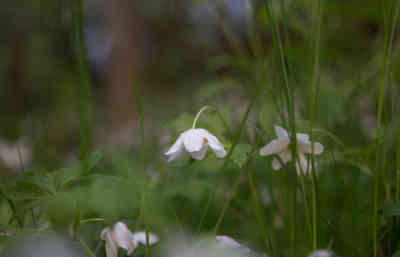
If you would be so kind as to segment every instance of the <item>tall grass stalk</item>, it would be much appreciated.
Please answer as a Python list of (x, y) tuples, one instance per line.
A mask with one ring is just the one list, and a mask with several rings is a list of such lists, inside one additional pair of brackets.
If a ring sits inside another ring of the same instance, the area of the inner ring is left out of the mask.
[(312, 33), (314, 37), (313, 43), (311, 45), (315, 51), (313, 55), (313, 65), (312, 70), (311, 83), (309, 83), (309, 108), (310, 122), (311, 124), (309, 133), (312, 146), (311, 162), (312, 182), (312, 247), (315, 251), (318, 247), (318, 237), (317, 216), (318, 218), (317, 209), (317, 178), (315, 169), (314, 142), (314, 133), (313, 129), (315, 125), (315, 113), (316, 95), (313, 91), (317, 91), (319, 85), (320, 75), (320, 52), (321, 30), (323, 10), (323, 0), (313, 0), (312, 3)]
[(291, 163), (291, 174), (288, 174), (288, 182), (291, 186), (289, 187), (291, 188), (289, 205), (290, 227), (290, 243), (293, 257), (297, 254), (296, 247), (296, 215), (297, 187), (297, 174), (296, 170), (297, 150), (296, 123), (295, 121), (294, 94), (289, 85), (289, 80), (285, 58), (285, 54), (283, 45), (278, 27), (273, 17), (267, 0), (264, 0), (264, 5), (267, 17), (271, 25), (272, 32), (274, 44), (278, 47), (279, 51), (279, 63), (281, 79), (283, 89), (285, 96), (287, 106), (288, 114), (290, 137), (290, 142), (291, 152), (293, 159)]
[(91, 107), (91, 94), (90, 79), (88, 71), (88, 67), (87, 50), (84, 42), (83, 19), (84, 16), (83, 11), (83, 0), (75, 0), (70, 2), (73, 15), (74, 35), (74, 40), (77, 62), (77, 68), (78, 70), (80, 83), (78, 85), (79, 112), (80, 128), (80, 157), (84, 171), (88, 173), (89, 167), (89, 154), (91, 150), (91, 122), (90, 118), (91, 112), (90, 105)]
[[(301, 170), (300, 179), (302, 194), (304, 203), (305, 211), (305, 223), (304, 223), (307, 227), (309, 234), (310, 232), (311, 238), (313, 235), (313, 229), (312, 225), (310, 221), (311, 220), (310, 218), (309, 201), (308, 203), (307, 193), (305, 187), (305, 172), (302, 170)], [(301, 166), (299, 167), (302, 169)]]
[[(239, 142), (241, 135), (243, 131), (248, 118), (249, 114), (253, 107), (256, 101), (257, 97), (257, 92), (249, 104), (245, 114), (240, 124), (239, 129), (233, 140), (232, 146), (229, 150), (226, 157), (225, 158), (221, 171), (224, 171), (228, 164), (232, 155), (234, 150)], [(203, 212), (198, 226), (197, 231), (200, 232), (201, 227), (206, 216), (208, 212), (211, 202), (215, 195), (219, 187), (222, 182), (222, 176), (219, 176), (218, 180), (215, 187), (215, 190), (211, 193), (209, 198), (206, 204), (206, 206)]]
[(381, 138), (383, 134), (382, 123), (383, 105), (385, 97), (385, 90), (387, 86), (389, 78), (390, 70), (390, 60), (395, 29), (396, 27), (398, 15), (400, 4), (400, 0), (397, 0), (396, 2), (391, 24), (390, 25), (390, 30), (386, 29), (385, 25), (385, 39), (384, 50), (381, 74), (381, 79), (379, 89), (378, 103), (377, 122), (377, 137), (376, 166), (374, 174), (373, 199), (373, 213), (372, 217), (373, 243), (373, 256), (376, 257), (377, 256), (378, 240), (378, 218), (379, 186), (379, 182), (381, 178), (382, 174), (382, 168), (379, 161), (381, 154), (385, 154), (382, 150)]
[(248, 163), (245, 168), (247, 171), (250, 189), (251, 189), (251, 192), (253, 207), (257, 221), (258, 222), (265, 247), (270, 253), (270, 254), (274, 254), (274, 252), (272, 248), (272, 244), (269, 239), (268, 235), (265, 229), (265, 225), (264, 216), (262, 212), (262, 208), (259, 200), (257, 196), (257, 191), (255, 187), (252, 171), (250, 168), (251, 158), (249, 158)]
[[(143, 172), (146, 173), (146, 169), (145, 146), (144, 124), (143, 117), (143, 109), (142, 105), (140, 87), (136, 77), (135, 78), (135, 74), (133, 74), (133, 84), (135, 88), (136, 92), (136, 100), (138, 119), (138, 123), (140, 138), (140, 154), (143, 167)], [(146, 187), (146, 191), (144, 193), (143, 191), (142, 202), (142, 211), (141, 215), (142, 215), (145, 226), (145, 239), (146, 237), (145, 251), (146, 257), (150, 257), (149, 234), (148, 223), (146, 218), (147, 202), (147, 191), (148, 187)]]

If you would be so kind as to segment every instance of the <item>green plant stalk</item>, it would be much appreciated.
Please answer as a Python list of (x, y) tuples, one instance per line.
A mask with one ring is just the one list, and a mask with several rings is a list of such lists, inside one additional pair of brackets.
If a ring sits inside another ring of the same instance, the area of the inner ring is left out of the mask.
[(297, 254), (296, 247), (296, 215), (297, 184), (296, 160), (297, 156), (297, 146), (296, 127), (295, 120), (294, 99), (294, 95), (289, 86), (289, 81), (288, 74), (286, 66), (285, 57), (283, 46), (278, 28), (272, 16), (267, 0), (264, 0), (264, 5), (267, 15), (269, 22), (270, 20), (273, 37), (273, 39), (279, 50), (280, 69), (285, 96), (288, 109), (289, 127), (290, 132), (291, 130), (290, 141), (291, 152), (293, 159), (291, 165), (292, 174), (288, 174), (288, 179), (292, 189), (291, 196), (291, 201), (289, 201), (290, 219), (290, 241), (292, 253), (292, 257)]
[(214, 228), (214, 234), (217, 235), (219, 228), (222, 222), (226, 212), (228, 209), (230, 205), (230, 202), (233, 200), (234, 196), (235, 193), (240, 183), (240, 180), (242, 176), (242, 174), (239, 174), (229, 194), (228, 198), (225, 202), (222, 210), (217, 220), (216, 224)]
[[(221, 170), (224, 171), (227, 166), (232, 155), (234, 150), (239, 142), (242, 132), (244, 128), (250, 112), (252, 108), (256, 101), (257, 97), (258, 94), (255, 94), (255, 95), (249, 104), (245, 114), (240, 124), (239, 129), (233, 141), (232, 147), (229, 150), (227, 156), (226, 156)], [(222, 176), (219, 176), (219, 178), (216, 184), (215, 189), (210, 195), (205, 208), (202, 215), (198, 226), (197, 231), (200, 232), (201, 227), (206, 216), (208, 212), (211, 202), (219, 187), (222, 182)]]
[[(135, 87), (136, 91), (136, 99), (138, 118), (139, 127), (140, 135), (140, 140), (141, 144), (140, 146), (141, 152), (141, 156), (143, 168), (143, 172), (146, 172), (145, 146), (144, 124), (143, 119), (143, 111), (141, 97), (140, 87), (135, 78), (135, 74), (133, 74), (133, 83)], [(142, 204), (142, 210), (143, 219), (145, 226), (145, 236), (146, 240), (145, 247), (145, 251), (146, 257), (150, 257), (149, 235), (148, 224), (145, 213), (147, 209), (146, 206), (146, 198), (147, 190), (143, 193)]]
[(396, 170), (396, 194), (395, 198), (397, 203), (399, 202), (400, 198), (400, 132), (397, 137), (397, 141), (396, 158), (395, 168)]
[(317, 216), (318, 218), (317, 209), (317, 178), (315, 168), (314, 141), (313, 128), (315, 125), (315, 112), (316, 94), (314, 97), (314, 89), (318, 90), (317, 89), (319, 85), (320, 53), (321, 28), (322, 20), (322, 12), (323, 4), (321, 0), (314, 0), (312, 3), (312, 13), (313, 33), (315, 36), (315, 41), (312, 48), (315, 49), (312, 74), (311, 83), (309, 83), (309, 112), (311, 125), (310, 128), (310, 138), (312, 146), (311, 162), (312, 182), (312, 249), (315, 250), (318, 248), (318, 237)]
[(84, 247), (90, 257), (97, 257), (94, 253), (89, 247), (83, 240), (83, 239), (80, 238), (79, 240), (80, 244)]
[(305, 209), (305, 223), (303, 224), (309, 224), (307, 227), (312, 239), (313, 233), (312, 225), (310, 222), (310, 214), (308, 198), (307, 197), (305, 187), (305, 175), (303, 170), (302, 169), (301, 165), (299, 165), (301, 170), (300, 179), (303, 198)]
[[(387, 84), (390, 68), (390, 57), (392, 49), (392, 42), (394, 37), (395, 27), (397, 23), (397, 19), (400, 5), (400, 0), (396, 1), (396, 5), (391, 26), (390, 35), (386, 32), (385, 35), (385, 42), (383, 58), (382, 67), (382, 73), (381, 81), (379, 89), (378, 104), (377, 123), (377, 144), (376, 163), (376, 167), (374, 175), (373, 200), (372, 230), (373, 230), (372, 237), (373, 235), (373, 256), (376, 257), (377, 256), (378, 232), (378, 213), (379, 187), (379, 181), (381, 174), (381, 169), (378, 165), (378, 161), (380, 156), (381, 150), (381, 143), (380, 143), (382, 132), (382, 123), (383, 103), (385, 94), (385, 89)], [(385, 27), (385, 31), (387, 31), (386, 26)]]
[[(254, 182), (253, 176), (250, 167), (246, 167), (247, 172), (248, 176), (249, 184), (251, 191), (253, 207), (257, 221), (259, 225), (265, 246), (266, 250), (268, 250), (272, 255), (273, 253), (272, 244), (269, 244), (268, 235), (266, 231), (265, 230), (265, 223), (264, 218), (263, 220), (264, 215), (262, 215), (262, 208), (260, 204), (257, 196), (257, 192), (255, 187)], [(251, 159), (250, 158), (249, 161), (249, 165), (251, 161)]]
[(77, 70), (78, 68), (80, 82), (78, 86), (79, 102), (80, 136), (80, 158), (82, 162), (83, 169), (85, 173), (89, 172), (89, 154), (91, 150), (91, 123), (90, 119), (91, 111), (90, 104), (91, 100), (91, 90), (88, 69), (87, 50), (84, 43), (83, 18), (83, 4), (82, 0), (76, 0), (72, 1), (71, 0), (72, 6), (73, 19), (75, 35), (75, 44), (77, 63)]
[[(395, 165), (396, 183), (396, 189), (395, 202), (398, 203), (400, 202), (399, 200), (400, 196), (400, 133), (397, 138), (397, 145), (395, 161)], [(396, 217), (395, 222), (397, 226), (396, 230), (397, 228), (398, 230), (399, 223), (399, 219), (400, 218)]]

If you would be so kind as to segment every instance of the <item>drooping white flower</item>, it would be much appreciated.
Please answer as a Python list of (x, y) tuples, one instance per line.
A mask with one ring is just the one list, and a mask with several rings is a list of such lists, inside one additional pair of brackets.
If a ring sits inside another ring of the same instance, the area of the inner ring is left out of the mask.
[[(101, 239), (105, 241), (106, 253), (107, 257), (118, 257), (118, 247), (122, 248), (127, 251), (127, 255), (131, 255), (134, 250), (138, 247), (139, 243), (146, 244), (146, 237), (145, 232), (140, 232), (132, 233), (125, 224), (121, 222), (117, 222), (112, 229), (108, 227), (104, 228), (100, 235)], [(158, 238), (154, 233), (149, 233), (149, 245), (153, 244), (158, 242)]]
[[(290, 138), (288, 132), (280, 126), (275, 126), (275, 132), (278, 137), (277, 139), (273, 140), (264, 147), (260, 149), (260, 156), (266, 156), (276, 154), (278, 155), (283, 163), (284, 164), (292, 160), (292, 156), (290, 146)], [(296, 134), (297, 140), (297, 147), (300, 165), (296, 163), (297, 170), (299, 174), (302, 169), (304, 173), (308, 172), (311, 165), (307, 160), (306, 154), (310, 154), (314, 151), (313, 153), (317, 155), (321, 154), (324, 150), (323, 145), (317, 142), (314, 142), (313, 147), (315, 149), (312, 149), (312, 144), (307, 134), (298, 133)], [(275, 171), (281, 168), (281, 162), (275, 157), (272, 162), (272, 166)]]
[(226, 152), (223, 145), (216, 137), (206, 130), (201, 128), (196, 129), (190, 129), (182, 132), (176, 141), (171, 147), (165, 154), (169, 156), (168, 161), (171, 161), (177, 159), (183, 155), (186, 150), (190, 154), (193, 159), (199, 160), (203, 159), (209, 146), (215, 153), (217, 157), (222, 158), (226, 156)]

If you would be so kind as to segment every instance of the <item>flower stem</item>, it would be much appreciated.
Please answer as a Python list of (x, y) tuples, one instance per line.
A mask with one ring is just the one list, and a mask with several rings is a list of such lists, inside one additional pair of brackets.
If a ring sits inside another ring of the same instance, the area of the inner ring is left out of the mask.
[(208, 105), (204, 106), (203, 106), (196, 115), (192, 126), (192, 129), (195, 129), (196, 127), (197, 122), (200, 116), (206, 109), (210, 108), (210, 106), (206, 106)]
[(218, 117), (221, 121), (227, 130), (230, 137), (232, 137), (232, 133), (230, 128), (228, 124), (225, 120), (222, 115), (218, 110), (218, 109), (212, 106), (206, 105), (207, 106), (203, 106), (196, 115), (194, 121), (192, 125), (192, 129), (195, 129), (198, 121), (202, 113), (208, 110), (216, 112), (216, 113)]

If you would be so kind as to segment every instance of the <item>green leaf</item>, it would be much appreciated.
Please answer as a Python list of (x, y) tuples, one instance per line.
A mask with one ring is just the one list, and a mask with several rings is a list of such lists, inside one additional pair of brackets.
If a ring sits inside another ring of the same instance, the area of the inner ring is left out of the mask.
[(245, 164), (246, 162), (249, 158), (249, 156), (252, 150), (252, 146), (248, 144), (238, 144), (235, 149), (231, 157), (231, 160), (240, 168), (242, 168)]
[(40, 186), (32, 182), (28, 181), (24, 180), (26, 181), (18, 181), (16, 184), (17, 198), (26, 200), (29, 199), (38, 199), (49, 196), (49, 193)]

